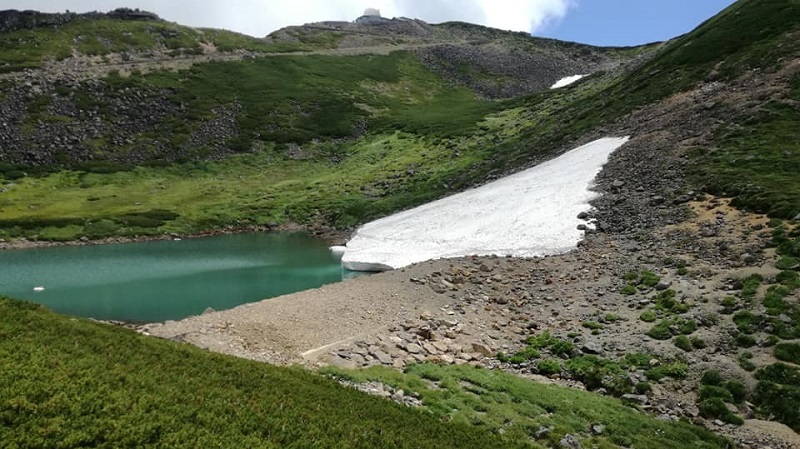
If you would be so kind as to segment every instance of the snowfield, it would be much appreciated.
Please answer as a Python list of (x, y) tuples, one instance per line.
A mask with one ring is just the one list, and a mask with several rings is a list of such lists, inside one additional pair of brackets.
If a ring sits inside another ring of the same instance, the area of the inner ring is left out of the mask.
[(567, 77), (561, 79), (551, 86), (551, 89), (556, 89), (560, 88), (565, 87), (578, 81), (588, 75), (579, 75), (581, 74)]
[(601, 139), (570, 151), (555, 159), (491, 183), (368, 223), (359, 228), (343, 249), (342, 268), (355, 271), (385, 271), (432, 259), (473, 255), (488, 255), (534, 257), (564, 253), (575, 248), (584, 233), (576, 228), (582, 222), (576, 218), (580, 212), (590, 210), (589, 202), (598, 195), (590, 190), (594, 179), (608, 159), (609, 155), (628, 141), (629, 137)]

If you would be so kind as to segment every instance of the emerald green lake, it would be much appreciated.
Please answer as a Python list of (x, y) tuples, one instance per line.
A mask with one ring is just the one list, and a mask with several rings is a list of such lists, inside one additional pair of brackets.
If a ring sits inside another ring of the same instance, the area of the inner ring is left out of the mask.
[(245, 303), (317, 287), (342, 280), (341, 265), (330, 256), (327, 243), (298, 233), (251, 233), (182, 240), (93, 246), (61, 247), (6, 251), (0, 251), (0, 295), (40, 303), (57, 312), (96, 319), (141, 322), (172, 320), (200, 314), (209, 307), (220, 311)]

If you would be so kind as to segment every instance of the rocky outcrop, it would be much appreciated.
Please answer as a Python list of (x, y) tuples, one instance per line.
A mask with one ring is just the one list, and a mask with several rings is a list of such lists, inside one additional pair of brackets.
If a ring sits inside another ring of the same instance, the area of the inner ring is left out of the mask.
[(36, 11), (27, 11), (10, 10), (0, 11), (0, 32), (10, 32), (23, 29), (46, 28), (50, 28), (62, 26), (79, 19), (87, 19), (94, 20), (102, 18), (108, 18), (120, 20), (161, 20), (157, 14), (136, 9), (120, 8), (107, 13), (91, 12), (79, 14), (68, 11), (64, 13), (44, 13)]
[(72, 166), (101, 161), (105, 163), (124, 164), (138, 164), (150, 161), (170, 162), (200, 159), (218, 159), (234, 153), (228, 143), (238, 134), (239, 104), (220, 105), (213, 110), (211, 116), (195, 124), (182, 135), (166, 132), (164, 128), (166, 119), (184, 116), (188, 106), (168, 100), (168, 92), (153, 87), (119, 88), (110, 86), (108, 80), (62, 81), (53, 83), (40, 79), (19, 84), (3, 91), (0, 97), (0, 161), (25, 166)]
[(491, 43), (479, 45), (444, 45), (417, 49), (417, 55), (426, 66), (444, 78), (469, 87), (485, 97), (492, 98), (516, 98), (549, 89), (557, 81), (568, 76), (593, 73), (599, 70), (612, 69), (620, 64), (598, 52), (588, 51), (584, 54), (578, 55), (560, 51), (543, 51), (544, 49), (526, 49), (510, 47), (500, 43)]

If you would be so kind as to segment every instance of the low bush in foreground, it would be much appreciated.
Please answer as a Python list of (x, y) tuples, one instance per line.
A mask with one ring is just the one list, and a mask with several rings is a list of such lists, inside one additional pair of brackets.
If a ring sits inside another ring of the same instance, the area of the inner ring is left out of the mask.
[[(0, 299), (0, 419), (0, 439), (5, 447), (314, 447), (399, 448), (540, 447), (555, 444), (567, 433), (578, 435), (587, 447), (685, 448), (730, 448), (729, 441), (686, 422), (663, 422), (625, 406), (618, 400), (580, 391), (535, 383), (504, 372), (464, 366), (417, 365), (409, 367), (406, 374), (384, 368), (335, 374), (357, 381), (374, 379), (422, 397), (424, 409), (411, 409), (340, 386), (330, 379), (299, 369), (287, 369), (207, 352), (191, 346), (145, 337), (124, 329), (58, 315), (30, 303)], [(531, 437), (543, 426), (552, 430), (542, 441), (532, 442)], [(602, 435), (590, 435), (589, 428), (596, 424), (606, 426)]]
[(319, 375), (299, 369), (287, 369), (211, 353), (186, 345), (142, 336), (130, 331), (102, 324), (60, 316), (30, 304), (0, 298), (0, 447), (255, 447), (309, 447), (416, 448), (515, 447), (514, 443), (498, 435), (490, 435), (466, 423), (443, 423), (424, 411), (411, 409), (343, 387)]

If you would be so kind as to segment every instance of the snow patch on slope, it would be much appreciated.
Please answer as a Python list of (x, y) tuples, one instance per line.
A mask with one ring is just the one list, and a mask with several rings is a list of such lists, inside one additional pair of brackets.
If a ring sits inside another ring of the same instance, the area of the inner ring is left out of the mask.
[(368, 223), (359, 228), (343, 250), (342, 267), (354, 271), (381, 271), (398, 268), (432, 259), (473, 255), (489, 255), (533, 257), (564, 253), (575, 248), (584, 233), (577, 229), (579, 213), (590, 208), (589, 202), (598, 195), (590, 190), (594, 179), (611, 153), (628, 141), (628, 137), (600, 139), (566, 153), (559, 157), (529, 169), (482, 186)]
[(587, 76), (588, 75), (582, 75), (578, 75), (570, 76), (561, 79), (551, 86), (551, 89), (556, 89), (564, 87), (574, 83)]

